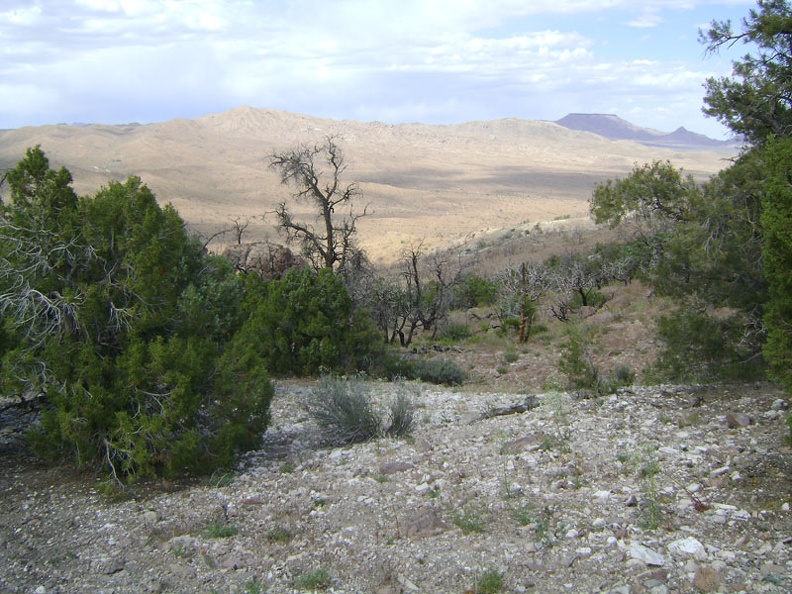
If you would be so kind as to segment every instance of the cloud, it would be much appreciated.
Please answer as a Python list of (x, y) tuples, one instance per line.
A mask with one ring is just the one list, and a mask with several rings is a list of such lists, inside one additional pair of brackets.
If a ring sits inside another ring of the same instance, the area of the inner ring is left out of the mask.
[(371, 0), (320, 1), (316, 0), (89, 0), (53, 1), (5, 0), (0, 15), (0, 76), (6, 92), (27, 101), (13, 100), (0, 108), (0, 126), (57, 121), (156, 121), (178, 116), (191, 117), (244, 104), (296, 111), (327, 117), (360, 117), (390, 121), (445, 122), (493, 117), (538, 117), (573, 105), (577, 111), (617, 99), (630, 108), (637, 99), (670, 103), (651, 94), (700, 92), (700, 50), (689, 60), (672, 59), (667, 41), (648, 42), (631, 36), (640, 24), (643, 36), (667, 30), (674, 18), (708, 6), (736, 4), (678, 0), (568, 0), (552, 3), (536, 0), (404, 0), (399, 3)]

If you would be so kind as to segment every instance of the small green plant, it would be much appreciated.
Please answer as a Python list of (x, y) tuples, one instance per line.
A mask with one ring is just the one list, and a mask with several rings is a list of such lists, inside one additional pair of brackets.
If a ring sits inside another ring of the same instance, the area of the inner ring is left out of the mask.
[(464, 341), (472, 336), (472, 332), (467, 324), (463, 323), (449, 323), (442, 327), (438, 334), (438, 339), (445, 343), (455, 343)]
[(634, 384), (636, 376), (636, 372), (630, 367), (626, 365), (618, 365), (613, 373), (613, 383), (618, 387), (630, 386)]
[(178, 542), (175, 546), (172, 547), (170, 551), (173, 556), (177, 558), (186, 558), (187, 552), (182, 542)]
[(207, 525), (201, 532), (201, 536), (208, 539), (228, 538), (234, 536), (238, 533), (238, 529), (235, 525), (224, 522), (214, 522)]
[(534, 504), (528, 501), (526, 501), (511, 509), (511, 514), (512, 516), (519, 526), (524, 527), (533, 524), (536, 518), (536, 513)]
[(261, 584), (255, 576), (254, 578), (245, 582), (244, 589), (245, 594), (262, 594), (264, 591)]
[(230, 472), (220, 471), (214, 471), (208, 480), (209, 487), (220, 488), (225, 487), (231, 485), (235, 479), (234, 474)]
[(324, 375), (303, 404), (309, 414), (317, 423), (332, 443), (347, 444), (364, 442), (386, 435), (393, 437), (404, 437), (410, 434), (414, 426), (414, 414), (415, 408), (413, 399), (408, 393), (404, 384), (397, 384), (397, 394), (389, 404), (387, 427), (381, 415), (374, 406), (363, 381), (358, 379), (341, 380)]
[(467, 534), (474, 533), (483, 533), (485, 530), (487, 519), (480, 511), (469, 509), (457, 512), (452, 519), (454, 525), (461, 529), (463, 533)]
[(274, 542), (286, 542), (290, 541), (293, 537), (292, 531), (287, 528), (279, 526), (269, 529), (267, 533), (267, 540)]
[(284, 474), (291, 474), (295, 472), (296, 466), (291, 462), (285, 462), (278, 470), (279, 473)]
[(508, 368), (507, 368), (504, 366), (498, 366), (496, 369), (496, 373), (497, 371), (498, 375), (505, 375), (507, 372), (508, 374)]
[(567, 376), (567, 387), (574, 390), (581, 389), (597, 389), (600, 381), (600, 373), (592, 358), (591, 350), (593, 342), (593, 330), (586, 326), (571, 324), (566, 327), (566, 340), (562, 346), (561, 358), (558, 365), (559, 370)]
[(512, 363), (516, 362), (519, 358), (519, 353), (518, 353), (514, 351), (509, 351), (504, 354), (504, 361), (507, 363)]
[(298, 577), (294, 583), (294, 587), (300, 590), (310, 591), (323, 590), (329, 588), (332, 583), (332, 579), (330, 575), (326, 570), (319, 568), (307, 574)]
[(646, 446), (644, 449), (644, 458), (638, 469), (637, 473), (643, 482), (643, 496), (640, 505), (640, 509), (642, 516), (639, 526), (646, 530), (654, 530), (658, 528), (663, 524), (664, 518), (664, 513), (658, 495), (656, 481), (656, 477), (661, 471), (660, 465), (654, 454), (655, 450), (655, 446)]
[(493, 569), (488, 569), (480, 575), (476, 582), (475, 591), (474, 589), (475, 594), (496, 594), (502, 591), (504, 587), (504, 577), (502, 573)]

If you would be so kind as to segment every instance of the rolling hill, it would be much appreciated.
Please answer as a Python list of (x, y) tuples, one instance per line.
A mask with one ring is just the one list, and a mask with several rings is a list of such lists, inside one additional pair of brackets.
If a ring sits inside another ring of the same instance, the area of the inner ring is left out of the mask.
[(242, 107), (227, 112), (145, 125), (55, 125), (0, 131), (0, 168), (12, 167), (30, 146), (41, 145), (54, 166), (64, 165), (72, 171), (78, 193), (91, 194), (109, 180), (139, 175), (163, 202), (171, 202), (195, 231), (207, 236), (230, 225), (234, 219), (251, 219), (249, 240), (275, 236), (271, 214), (278, 202), (289, 198), (289, 191), (267, 167), (270, 154), (304, 143), (319, 143), (331, 135), (345, 152), (348, 167), (344, 181), (359, 182), (371, 215), (359, 222), (360, 240), (375, 262), (391, 262), (404, 246), (421, 240), (428, 248), (450, 245), (477, 233), (527, 226), (557, 218), (584, 219), (588, 216), (588, 199), (596, 182), (628, 173), (634, 165), (666, 158), (697, 176), (707, 176), (725, 166), (730, 149), (719, 146), (651, 146), (630, 140), (612, 140), (588, 131), (572, 130), (557, 123), (511, 119), (471, 122), (456, 125), (390, 124), (331, 120), (273, 110)]

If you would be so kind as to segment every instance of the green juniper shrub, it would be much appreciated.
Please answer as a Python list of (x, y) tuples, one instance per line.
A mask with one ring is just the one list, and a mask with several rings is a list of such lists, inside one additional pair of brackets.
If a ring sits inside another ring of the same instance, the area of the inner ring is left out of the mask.
[(558, 365), (559, 370), (566, 375), (569, 388), (575, 390), (581, 389), (588, 390), (597, 390), (600, 383), (600, 373), (598, 368), (592, 360), (591, 349), (593, 342), (593, 331), (590, 327), (569, 323), (566, 327), (566, 339), (562, 346), (561, 358)]
[(0, 204), (0, 256), (6, 264), (0, 273), (0, 308), (4, 313), (4, 333), (0, 364), (0, 381), (6, 393), (42, 393), (44, 401), (39, 423), (28, 431), (32, 447), (42, 455), (102, 471), (120, 485), (140, 477), (208, 473), (231, 462), (237, 452), (257, 446), (268, 422), (272, 389), (262, 359), (251, 353), (244, 361), (228, 354), (245, 319), (236, 303), (243, 290), (230, 264), (206, 254), (201, 243), (187, 234), (183, 221), (171, 206), (160, 207), (151, 191), (137, 178), (111, 182), (92, 197), (77, 198), (70, 186), (71, 177), (67, 170), (52, 171), (43, 152), (37, 146), (8, 175), (10, 202)]
[(251, 291), (243, 307), (250, 317), (249, 327), (244, 329), (248, 344), (262, 354), (271, 373), (275, 375), (317, 375), (325, 370), (344, 373), (361, 371), (369, 362), (372, 354), (383, 350), (368, 315), (355, 309), (341, 278), (329, 269), (323, 269), (316, 272), (308, 268), (292, 268), (281, 279), (267, 282), (252, 277), (247, 283), (259, 286), (257, 291)]
[(493, 280), (479, 276), (475, 274), (467, 274), (454, 288), (454, 304), (459, 308), (483, 307), (494, 304), (498, 294), (498, 284)]

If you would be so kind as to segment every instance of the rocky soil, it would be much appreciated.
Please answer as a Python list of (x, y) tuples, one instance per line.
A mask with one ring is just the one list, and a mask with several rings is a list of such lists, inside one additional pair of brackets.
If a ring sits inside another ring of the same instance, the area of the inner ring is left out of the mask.
[[(236, 472), (199, 484), (138, 486), (125, 501), (111, 502), (98, 492), (93, 478), (38, 463), (15, 448), (15, 425), (0, 429), (4, 444), (0, 457), (0, 593), (106, 592), (264, 592), (283, 593), (314, 588), (341, 593), (484, 592), (502, 576), (503, 592), (605, 592), (622, 594), (688, 592), (792, 592), (792, 453), (785, 443), (788, 400), (772, 386), (630, 388), (600, 400), (580, 400), (566, 393), (538, 394), (536, 407), (525, 412), (487, 417), (489, 412), (522, 403), (525, 395), (408, 384), (416, 405), (416, 429), (410, 439), (385, 439), (348, 447), (326, 447), (299, 404), (311, 384), (279, 383), (272, 424), (261, 450), (245, 456)], [(395, 386), (372, 382), (372, 395), (386, 399)]]

